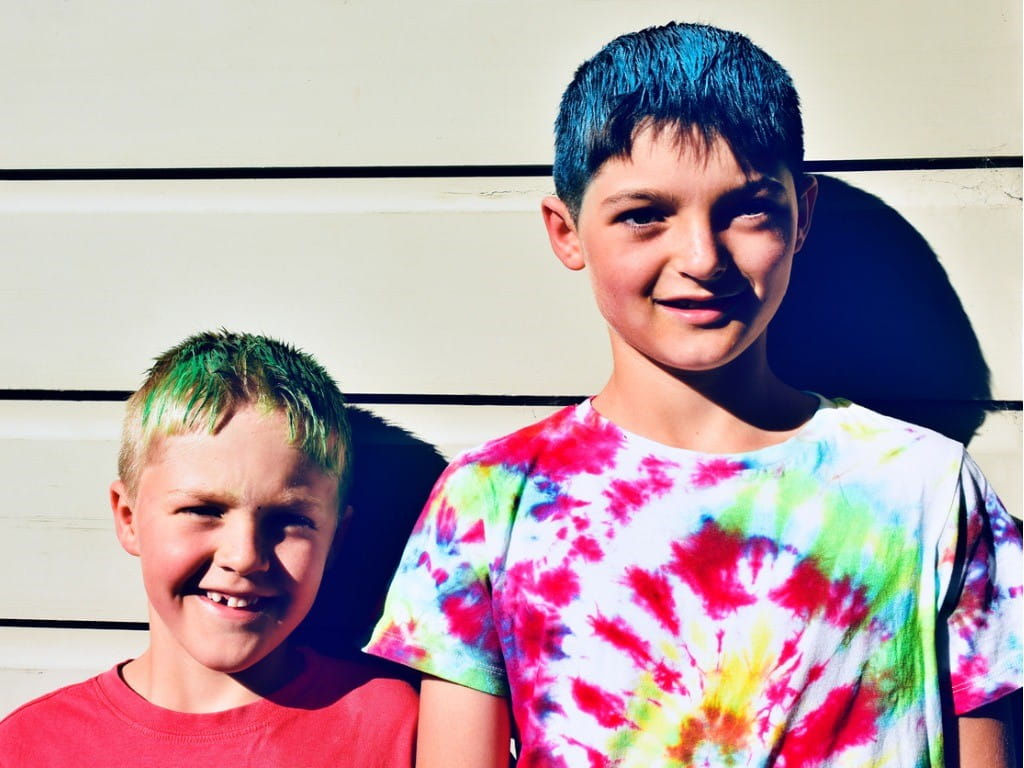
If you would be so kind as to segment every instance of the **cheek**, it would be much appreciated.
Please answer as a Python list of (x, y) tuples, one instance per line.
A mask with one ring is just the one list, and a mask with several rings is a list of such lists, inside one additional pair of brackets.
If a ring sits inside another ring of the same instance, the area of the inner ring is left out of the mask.
[(330, 550), (329, 542), (319, 539), (281, 542), (275, 550), (276, 559), (289, 580), (301, 591), (316, 591), (320, 584)]
[(621, 315), (629, 302), (650, 295), (658, 275), (650, 275), (644, 272), (635, 263), (595, 264), (591, 267), (591, 284), (594, 297), (599, 311), (607, 319)]
[(140, 529), (139, 534), (140, 557), (144, 579), (147, 585), (158, 581), (163, 587), (175, 587), (189, 578), (210, 559), (201, 536), (182, 536), (164, 527), (147, 526)]
[(732, 255), (736, 267), (760, 293), (780, 289), (784, 290), (787, 285), (793, 257), (793, 244), (786, 238), (772, 232), (763, 232), (756, 235), (737, 235), (728, 239), (724, 244)]

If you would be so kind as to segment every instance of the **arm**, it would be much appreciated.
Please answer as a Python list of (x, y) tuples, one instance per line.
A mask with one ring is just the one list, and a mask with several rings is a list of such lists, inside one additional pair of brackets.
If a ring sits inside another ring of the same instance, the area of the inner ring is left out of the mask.
[(423, 678), (421, 689), (417, 745), (416, 768), (508, 768), (510, 755), (510, 719), (506, 699), (430, 676)]
[(961, 469), (959, 486), (944, 532), (939, 574), (948, 578), (945, 604), (939, 613), (946, 625), (941, 652), (948, 655), (953, 710), (957, 715), (958, 750), (954, 748), (951, 733), (948, 765), (964, 768), (1003, 768), (1014, 764), (1014, 753), (1018, 751), (1020, 734), (1012, 722), (1019, 719), (1021, 664), (1021, 538), (1017, 527), (973, 461), (965, 454)]
[(1014, 749), (1011, 737), (1009, 697), (1004, 697), (988, 705), (981, 707), (958, 718), (959, 750), (959, 768), (1010, 768), (1014, 763)]

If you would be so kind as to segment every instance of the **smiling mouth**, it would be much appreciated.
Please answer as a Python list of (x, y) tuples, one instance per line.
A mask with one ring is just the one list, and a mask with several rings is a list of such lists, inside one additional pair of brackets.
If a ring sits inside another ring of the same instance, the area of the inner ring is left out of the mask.
[(733, 305), (739, 298), (741, 294), (737, 293), (711, 296), (706, 298), (692, 299), (687, 298), (667, 299), (653, 299), (656, 304), (680, 310), (723, 310)]
[(239, 597), (208, 590), (203, 593), (207, 599), (218, 604), (226, 606), (233, 609), (256, 610), (262, 606), (269, 598), (265, 598), (256, 596), (244, 597)]

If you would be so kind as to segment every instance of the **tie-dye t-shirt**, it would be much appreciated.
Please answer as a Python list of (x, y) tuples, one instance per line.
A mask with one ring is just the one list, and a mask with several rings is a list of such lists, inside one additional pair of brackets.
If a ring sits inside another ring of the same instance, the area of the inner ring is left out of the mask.
[(743, 454), (709, 455), (665, 446), (625, 432), (598, 414), (587, 401), (458, 457), (438, 482), (406, 550), (368, 651), (484, 692), (510, 695), (521, 744), (519, 767), (781, 766), (942, 766), (944, 698), (963, 713), (1021, 686), (1021, 550), (1016, 527), (962, 446), (939, 435), (841, 401), (825, 401), (808, 424), (785, 443)]

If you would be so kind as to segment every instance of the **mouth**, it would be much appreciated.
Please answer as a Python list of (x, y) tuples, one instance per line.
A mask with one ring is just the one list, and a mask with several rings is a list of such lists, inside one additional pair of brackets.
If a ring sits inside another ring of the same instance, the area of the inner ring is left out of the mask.
[(741, 318), (747, 313), (750, 292), (742, 290), (729, 290), (706, 296), (678, 296), (662, 298), (653, 298), (653, 303), (687, 325), (699, 328), (721, 328), (736, 319)]
[(275, 598), (269, 596), (247, 595), (233, 595), (211, 590), (199, 591), (199, 595), (214, 603), (228, 608), (253, 612), (261, 610)]
[(723, 311), (729, 309), (738, 301), (742, 294), (738, 292), (719, 294), (702, 297), (654, 298), (655, 303), (669, 308), (681, 310), (714, 310)]

